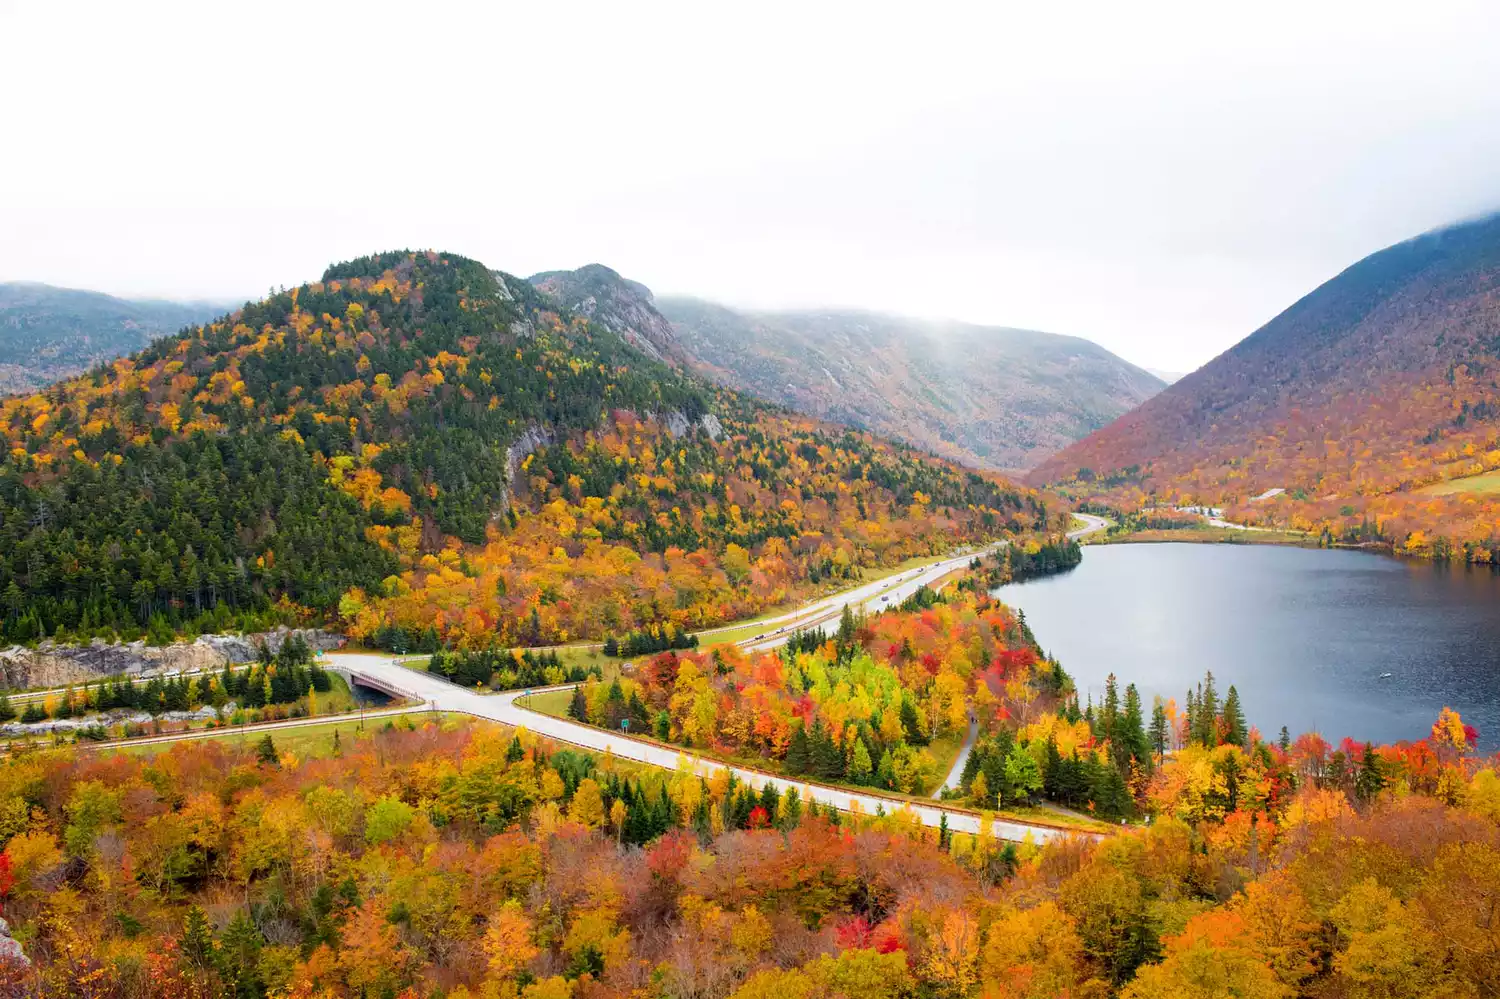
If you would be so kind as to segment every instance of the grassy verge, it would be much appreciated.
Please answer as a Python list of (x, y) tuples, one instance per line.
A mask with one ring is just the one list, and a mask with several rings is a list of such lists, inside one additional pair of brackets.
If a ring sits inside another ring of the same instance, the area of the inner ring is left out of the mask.
[[(197, 739), (210, 738), (227, 745), (246, 746), (257, 744), (269, 733), (279, 751), (293, 753), (302, 758), (326, 757), (332, 755), (334, 734), (338, 732), (341, 744), (348, 749), (358, 739), (368, 738), (373, 732), (383, 729), (388, 722), (400, 726), (420, 724), (419, 720), (432, 717), (418, 713), (406, 715), (367, 718), (362, 722), (357, 713), (319, 723), (280, 729), (270, 729), (255, 725), (232, 729), (201, 730), (192, 734)], [(149, 756), (169, 750), (175, 745), (188, 739), (135, 745), (124, 741), (113, 747), (116, 751)], [(443, 715), (448, 718), (466, 717), (459, 715)]]
[(1308, 545), (1315, 543), (1315, 539), (1300, 532), (1276, 530), (1262, 530), (1250, 531), (1204, 525), (1200, 527), (1165, 529), (1148, 529), (1113, 535), (1098, 542), (1104, 544), (1116, 544), (1178, 542), (1210, 544)]
[(1432, 484), (1414, 491), (1418, 495), (1448, 495), (1460, 493), (1469, 493), (1480, 494), (1500, 492), (1500, 471), (1453, 479)]
[(570, 689), (548, 691), (531, 695), (517, 700), (517, 704), (539, 713), (559, 718), (567, 717), (567, 710), (572, 697), (572, 690)]

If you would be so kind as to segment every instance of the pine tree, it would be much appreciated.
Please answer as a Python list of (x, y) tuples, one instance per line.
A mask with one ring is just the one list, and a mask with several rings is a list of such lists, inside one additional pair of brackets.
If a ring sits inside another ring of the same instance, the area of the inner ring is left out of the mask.
[(1156, 754), (1158, 763), (1163, 759), (1169, 736), (1169, 725), (1164, 702), (1159, 695), (1154, 698), (1150, 734), (1151, 744)]
[(948, 822), (946, 812), (941, 814), (940, 820), (938, 844), (940, 849), (947, 852), (951, 846), (951, 831)]
[(1207, 670), (1198, 703), (1198, 722), (1199, 726), (1198, 741), (1203, 745), (1211, 748), (1218, 745), (1219, 705), (1212, 672)]
[(927, 744), (928, 740), (920, 720), (915, 704), (909, 699), (903, 697), (900, 712), (900, 718), (907, 742), (915, 746), (922, 746)]
[(279, 756), (271, 734), (267, 732), (259, 742), (257, 748), (257, 759), (261, 763), (275, 766), (279, 764)]
[(579, 722), (588, 723), (587, 700), (581, 685), (575, 685), (568, 709), (568, 716)]
[(1355, 778), (1355, 793), (1361, 801), (1368, 802), (1374, 799), (1385, 787), (1387, 783), (1380, 760), (1370, 743), (1366, 743), (1362, 759)]
[(802, 812), (802, 805), (800, 795), (796, 786), (788, 789), (784, 797), (780, 808), (779, 825), (783, 830), (789, 831), (799, 825)]
[(1136, 686), (1132, 683), (1126, 687), (1125, 706), (1118, 725), (1118, 737), (1126, 749), (1124, 756), (1125, 760), (1135, 760), (1149, 770), (1152, 764), (1151, 745), (1145, 730), (1141, 699)]
[(811, 761), (809, 740), (804, 726), (799, 723), (794, 726), (792, 734), (784, 761), (787, 772), (794, 774), (807, 774), (811, 768)]
[(1285, 725), (1281, 727), (1278, 743), (1279, 748), (1284, 752), (1290, 751), (1291, 741), (1288, 728)]
[(774, 826), (777, 822), (781, 801), (781, 795), (773, 784), (768, 780), (762, 789), (759, 801), (759, 806), (766, 814), (768, 823)]
[(837, 635), (837, 643), (840, 648), (852, 647), (856, 631), (856, 621), (851, 607), (846, 603), (843, 608)]
[(1240, 705), (1239, 696), (1235, 687), (1230, 685), (1223, 707), (1223, 742), (1244, 748), (1248, 741), (1247, 725)]
[(217, 954), (220, 973), (238, 996), (257, 996), (263, 994), (264, 988), (259, 972), (259, 962), (263, 939), (261, 934), (245, 910), (239, 910), (225, 929)]
[(1102, 737), (1113, 742), (1117, 738), (1120, 720), (1120, 706), (1116, 676), (1111, 672), (1106, 679), (1104, 703), (1099, 714), (1097, 730)]
[(189, 907), (185, 917), (182, 935), (179, 939), (179, 948), (184, 958), (200, 968), (208, 968), (215, 958), (215, 944), (211, 928), (203, 909), (195, 904)]
[(1049, 735), (1043, 769), (1043, 794), (1050, 798), (1059, 798), (1060, 781), (1063, 776), (1063, 760), (1058, 749), (1055, 736)]

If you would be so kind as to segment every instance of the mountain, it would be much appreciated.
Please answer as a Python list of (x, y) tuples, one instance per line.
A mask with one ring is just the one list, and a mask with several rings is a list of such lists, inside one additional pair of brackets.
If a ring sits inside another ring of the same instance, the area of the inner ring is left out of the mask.
[(650, 290), (639, 283), (627, 280), (611, 269), (599, 264), (591, 264), (573, 271), (555, 271), (539, 273), (528, 279), (530, 283), (565, 307), (598, 323), (654, 359), (681, 363), (685, 358), (671, 325), (655, 308)]
[(654, 356), (687, 366), (708, 378), (808, 414), (901, 440), (971, 466), (1003, 470), (1025, 468), (1103, 425), (1161, 389), (1163, 382), (1086, 340), (1024, 330), (914, 320), (863, 312), (746, 313), (692, 298), (655, 298), (648, 288), (597, 264), (574, 271), (553, 271), (532, 276), (531, 282), (559, 303), (599, 321)]
[(1332, 541), (1381, 541), (1412, 553), (1490, 561), (1500, 549), (1500, 470), (1500, 218), (1499, 214), (1429, 232), (1368, 256), (1310, 293), (1240, 343), (1117, 421), (1046, 461), (1030, 475), (1033, 482), (1062, 482), (1078, 494), (1133, 505), (1164, 500), (1184, 500), (1230, 507), (1232, 517), (1323, 532)]
[(970, 465), (999, 469), (1025, 469), (1108, 422), (1162, 389), (1162, 381), (1087, 340), (1027, 330), (919, 320), (871, 313), (843, 311), (743, 312), (692, 299), (668, 298), (658, 303), (697, 369), (731, 385), (809, 413), (899, 439)]
[(0, 428), (8, 453), (0, 477), (0, 639), (151, 635), (314, 619), (339, 621), (356, 638), (389, 646), (551, 642), (619, 634), (654, 623), (693, 628), (776, 605), (829, 581), (968, 541), (1051, 527), (1039, 495), (865, 434), (786, 412), (672, 367), (631, 346), (607, 324), (560, 305), (524, 281), (454, 255), (399, 251), (329, 267), (320, 280), (277, 294), (40, 393), (0, 400)]
[(38, 283), (0, 283), (0, 393), (29, 391), (83, 371), (99, 363), (141, 349), (154, 338), (203, 322), (224, 309), (222, 305), (122, 299), (95, 292), (60, 288)]

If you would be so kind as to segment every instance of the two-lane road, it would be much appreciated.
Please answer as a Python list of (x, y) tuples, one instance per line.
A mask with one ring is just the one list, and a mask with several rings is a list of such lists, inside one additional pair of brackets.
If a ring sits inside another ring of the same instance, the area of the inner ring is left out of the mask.
[[(700, 757), (683, 751), (530, 710), (517, 703), (526, 693), (519, 690), (486, 696), (457, 686), (435, 676), (402, 667), (391, 658), (377, 655), (333, 654), (326, 657), (330, 665), (389, 690), (398, 690), (439, 710), (461, 712), (515, 727), (522, 727), (553, 740), (671, 770), (685, 762), (695, 772), (706, 776), (721, 770), (730, 769), (739, 779), (758, 787), (770, 782), (783, 792), (795, 786), (803, 799), (872, 815), (881, 806), (889, 813), (907, 804), (925, 825), (938, 826), (946, 813), (950, 828), (976, 834), (980, 822), (976, 816), (927, 804), (907, 803), (900, 799), (792, 780)], [(993, 825), (993, 835), (1018, 842), (1028, 835), (1040, 843), (1071, 835), (1093, 835), (1042, 825), (996, 820)]]

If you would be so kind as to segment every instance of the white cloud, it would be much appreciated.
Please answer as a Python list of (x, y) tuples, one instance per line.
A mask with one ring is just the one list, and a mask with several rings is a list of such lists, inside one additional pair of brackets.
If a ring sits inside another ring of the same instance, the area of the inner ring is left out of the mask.
[(444, 247), (516, 272), (602, 261), (656, 288), (762, 307), (841, 304), (1026, 326), (1087, 336), (1139, 363), (1183, 370), (1205, 361), (1363, 253), (1500, 201), (1500, 61), (1492, 58), (1500, 11), (1494, 4), (1261, 4), (1235, 15), (1220, 4), (1146, 5), (592, 4), (0, 4), (0, 91), (8, 95), (0, 173), (0, 275), (136, 294), (245, 297), (315, 276), (329, 261), (396, 246)]

